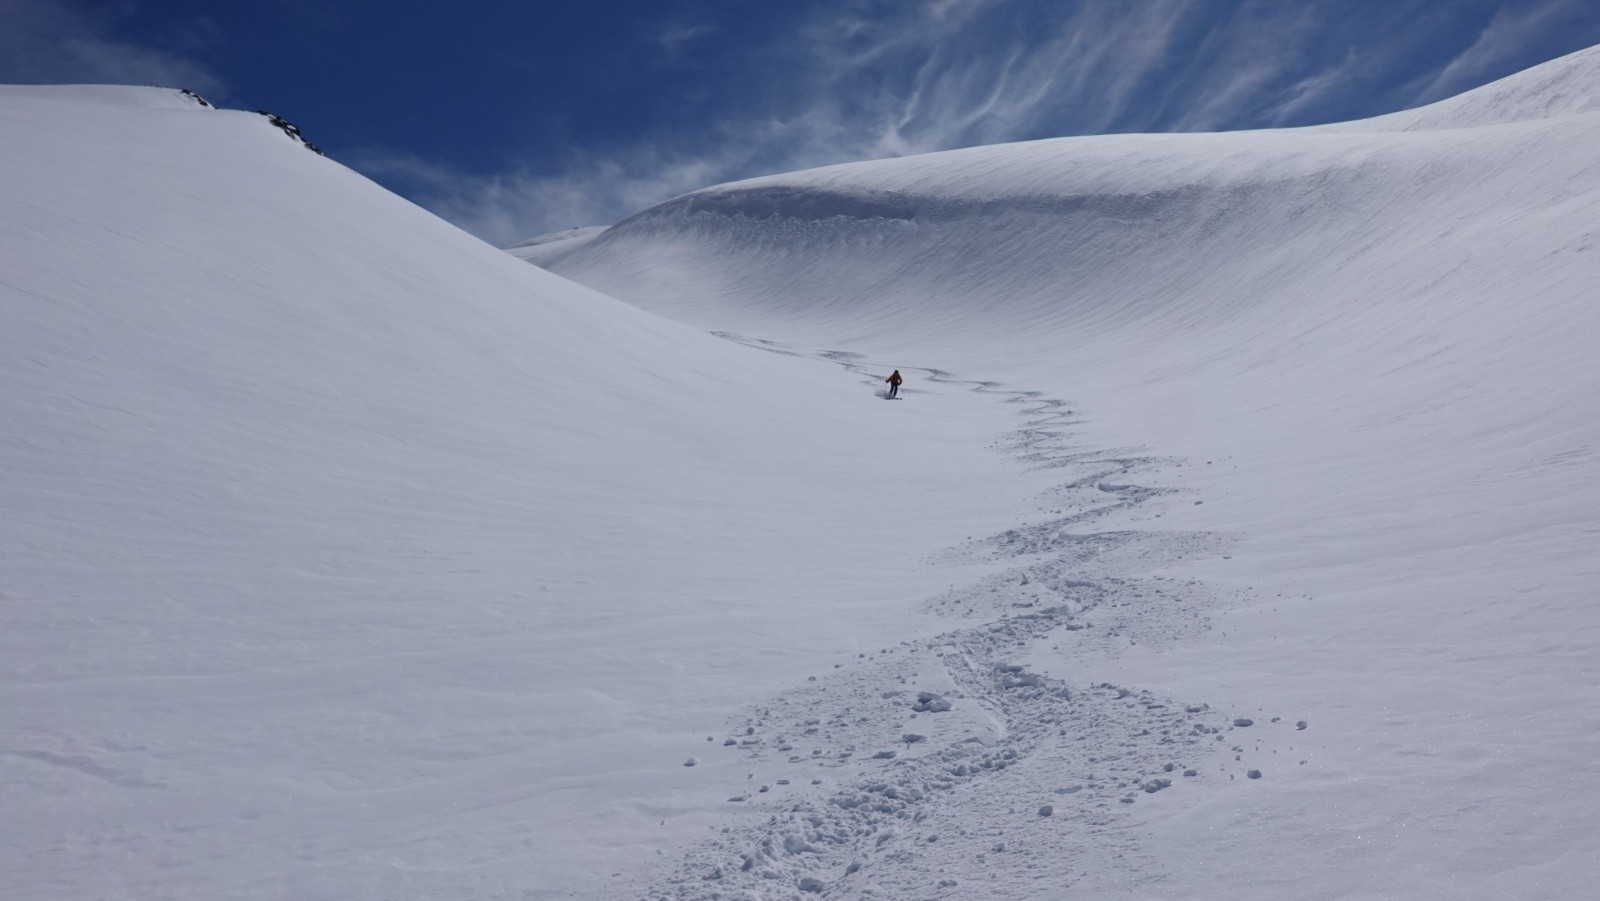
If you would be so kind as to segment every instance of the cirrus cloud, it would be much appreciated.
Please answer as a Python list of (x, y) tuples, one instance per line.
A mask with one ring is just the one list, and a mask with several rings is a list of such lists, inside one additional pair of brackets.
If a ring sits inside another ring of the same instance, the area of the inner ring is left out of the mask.
[(1589, 0), (1465, 0), (1441, 6), (1430, 0), (1314, 0), (1291, 4), (1267, 0), (1078, 0), (1068, 3), (1039, 0), (835, 0), (821, 4), (801, 26), (753, 47), (717, 47), (710, 23), (660, 36), (671, 52), (719, 52), (738, 58), (739, 89), (760, 97), (723, 116), (640, 133), (628, 145), (578, 148), (554, 164), (473, 175), (433, 166), (422, 178), (408, 178), (396, 161), (369, 156), (367, 170), (396, 184), (445, 217), (503, 246), (549, 230), (618, 220), (640, 209), (707, 184), (833, 163), (1052, 136), (1115, 132), (1204, 131), (1311, 124), (1383, 113), (1427, 102), (1600, 39), (1600, 14)]

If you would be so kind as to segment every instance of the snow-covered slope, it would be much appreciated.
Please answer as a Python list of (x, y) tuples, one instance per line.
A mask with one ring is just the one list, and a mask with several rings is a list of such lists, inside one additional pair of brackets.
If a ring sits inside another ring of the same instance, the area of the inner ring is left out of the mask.
[(578, 227), (537, 237), (507, 249), (508, 251), (519, 258), (537, 265), (542, 263), (546, 258), (558, 255), (564, 255), (598, 237), (607, 230), (607, 226), (592, 226), (588, 227)]
[(307, 149), (258, 115), (206, 108), (174, 91), (127, 88), (0, 88), (0, 763), (0, 896), (10, 898), (595, 896), (696, 831), (747, 782), (736, 756), (681, 766), (741, 706), (860, 651), (929, 628), (904, 616), (947, 577), (908, 564), (981, 528), (999, 528), (1036, 486), (985, 446), (1012, 415), (952, 390), (944, 403), (884, 409), (858, 377), (829, 364), (756, 351), (647, 314), (507, 257)]
[[(1600, 392), (1595, 371), (1600, 53), (1588, 51), (1433, 107), (1348, 125), (1280, 132), (1079, 138), (850, 165), (706, 189), (628, 220), (519, 249), (587, 289), (487, 247), (303, 147), (258, 115), (209, 109), (174, 91), (95, 87), (0, 88), (0, 800), (0, 897), (1179, 897), (1580, 897), (1592, 887), (1600, 807), (1585, 780), (1598, 739)], [(910, 376), (903, 403), (871, 393), (891, 366)]]
[(1596, 72), (1600, 50), (1591, 48), (1549, 62), (1522, 73), (1425, 107), (1331, 128), (1364, 128), (1409, 130), (1463, 128), (1520, 122), (1571, 115), (1600, 112), (1600, 84)]
[[(1072, 138), (845, 165), (706, 188), (644, 212), (582, 243), (540, 255), (548, 269), (671, 318), (807, 348), (847, 348), (876, 363), (930, 367), (1059, 399), (1077, 418), (1038, 420), (1059, 438), (1050, 466), (1095, 454), (1167, 460), (1109, 480), (1185, 491), (1183, 503), (1091, 522), (1059, 521), (1019, 559), (1010, 586), (1039, 582), (1038, 566), (1071, 575), (1083, 542), (1190, 531), (1237, 536), (1236, 549), (1164, 571), (1232, 598), (1210, 614), (1209, 631), (1168, 642), (1089, 646), (1061, 631), (1008, 654), (1077, 685), (1118, 683), (1235, 712), (1308, 719), (1305, 733), (1275, 727), (1232, 735), (1215, 783), (1157, 795), (1122, 815), (1090, 806), (1076, 827), (1079, 852), (1121, 827), (1145, 831), (1138, 864), (1075, 860), (1040, 850), (1026, 861), (1088, 896), (1251, 897), (1571, 897), (1588, 892), (1600, 845), (1600, 800), (1582, 776), (1600, 734), (1597, 542), (1600, 538), (1600, 180), (1600, 47), (1430, 107), (1350, 125), (1279, 131)], [(1008, 869), (973, 841), (969, 857), (947, 841), (944, 859), (920, 857), (926, 882), (878, 882), (937, 894), (936, 868), (990, 881)], [(1079, 773), (1060, 761), (1033, 771), (1039, 782)], [(1052, 889), (1003, 883), (1007, 895), (1058, 898)], [(975, 816), (948, 828), (1023, 829)], [(854, 882), (825, 885), (845, 895), (875, 879), (871, 865)], [(1006, 840), (1011, 850), (1048, 847), (1032, 837)]]

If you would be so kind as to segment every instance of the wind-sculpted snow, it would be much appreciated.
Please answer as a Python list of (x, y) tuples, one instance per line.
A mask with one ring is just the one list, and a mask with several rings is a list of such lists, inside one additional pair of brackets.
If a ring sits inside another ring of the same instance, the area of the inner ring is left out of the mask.
[(919, 205), (910, 197), (888, 193), (864, 192), (852, 193), (820, 191), (798, 191), (783, 187), (773, 187), (734, 192), (713, 190), (692, 194), (642, 213), (632, 221), (672, 220), (678, 222), (692, 221), (698, 216), (762, 220), (827, 221), (839, 219), (883, 220), (909, 220), (919, 217)]
[[(1600, 139), (1600, 120), (1589, 107), (1600, 78), (1600, 52), (1587, 51), (1443, 104), (1347, 126), (1220, 134), (1103, 136), (1039, 141), (842, 165), (706, 188), (643, 212), (569, 251), (546, 254), (542, 266), (613, 295), (703, 326), (760, 334), (779, 326), (789, 338), (882, 347), (918, 345), (986, 364), (951, 336), (985, 348), (1003, 342), (1034, 357), (1063, 339), (1091, 353), (1146, 348), (1196, 327), (1218, 332), (1218, 346), (1243, 354), (1289, 330), (1308, 333), (1379, 303), (1398, 321), (1425, 315), (1463, 290), (1483, 288), (1470, 269), (1493, 254), (1501, 280), (1525, 279), (1528, 292), (1546, 291), (1564, 281), (1535, 250), (1548, 242), (1529, 239), (1531, 222), (1557, 241), (1572, 242), (1593, 213), (1600, 176), (1583, 148)], [(1568, 229), (1543, 220), (1560, 204)], [(1552, 305), (1568, 303), (1571, 288), (1557, 288)]]
[(1556, 117), (1600, 112), (1600, 46), (1577, 52), (1522, 73), (1422, 108), (1378, 117), (1367, 122), (1331, 127), (1345, 129), (1365, 128), (1403, 130), (1456, 129), (1527, 122)]
[(507, 249), (512, 255), (536, 265), (541, 265), (548, 259), (571, 252), (575, 248), (595, 239), (607, 229), (602, 226), (596, 227), (579, 227), (537, 237)]

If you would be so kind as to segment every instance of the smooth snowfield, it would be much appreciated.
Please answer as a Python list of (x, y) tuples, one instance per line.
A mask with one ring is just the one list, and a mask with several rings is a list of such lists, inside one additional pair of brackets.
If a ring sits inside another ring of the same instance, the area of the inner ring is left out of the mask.
[[(1060, 735), (1026, 740), (1028, 778), (951, 776), (965, 761), (917, 775), (907, 818), (944, 825), (890, 841), (896, 854), (834, 853), (812, 834), (836, 834), (844, 794), (795, 816), (712, 845), (657, 884), (665, 894), (709, 897), (719, 886), (759, 893), (764, 869), (790, 882), (811, 868), (828, 896), (963, 897), (973, 883), (1004, 897), (1587, 897), (1600, 864), (1600, 798), (1588, 777), (1600, 735), (1600, 376), (1593, 358), (1600, 336), (1600, 50), (1591, 49), (1429, 108), (1336, 127), (1207, 135), (1105, 136), (982, 148), (820, 169), (709, 188), (656, 207), (583, 242), (527, 254), (560, 275), (685, 322), (813, 349), (850, 349), (877, 363), (931, 367), (1050, 398), (1017, 450), (1037, 464), (1064, 467), (1062, 493), (984, 547), (1015, 569), (934, 602), (1021, 640), (989, 655), (979, 635), (958, 631), (936, 655), (979, 661), (1001, 675), (957, 685), (1007, 723), (1064, 722)], [(1148, 692), (1162, 710), (1209, 704), (1196, 722), (1137, 727), (1093, 714), (1096, 684)], [(1232, 547), (1168, 564), (1156, 553), (1135, 570), (1086, 550), (1160, 545), (1183, 533), (1230, 537)], [(1006, 714), (1002, 664), (1061, 679), (1077, 707), (1040, 695)], [(1189, 604), (1132, 581), (1158, 575), (1209, 589), (1201, 626), (1168, 610)], [(1109, 596), (1145, 605), (1119, 645), (1078, 621), (1109, 615)], [(1096, 491), (1133, 500), (1140, 491), (1169, 491), (1091, 522), (1072, 518)], [(1181, 747), (1163, 761), (1150, 747), (1221, 724), (1212, 756)], [(1049, 625), (1019, 623), (1040, 591), (1065, 612)], [(1119, 798), (1176, 762), (1198, 775)], [(1072, 741), (1126, 738), (1074, 755)], [(739, 870), (739, 844), (755, 849), (751, 869)], [(846, 705), (850, 687), (816, 703)]]
[(307, 150), (256, 114), (207, 109), (172, 90), (62, 87), (0, 90), (0, 669), (0, 896), (8, 898), (606, 897), (665, 850), (695, 840), (747, 780), (738, 755), (711, 758), (705, 737), (748, 704), (878, 645), (938, 628), (911, 615), (950, 575), (915, 562), (970, 535), (1004, 527), (1042, 482), (987, 446), (1016, 416), (984, 399), (926, 384), (898, 405), (875, 399), (873, 382), (827, 363), (763, 352), (649, 315), (516, 261)]

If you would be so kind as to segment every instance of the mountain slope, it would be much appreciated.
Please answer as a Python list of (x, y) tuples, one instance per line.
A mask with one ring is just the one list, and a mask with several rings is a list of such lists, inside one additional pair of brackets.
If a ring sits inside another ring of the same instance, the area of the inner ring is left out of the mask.
[(1119, 447), (1170, 460), (1139, 484), (1185, 491), (1199, 503), (1095, 524), (1102, 529), (1200, 530), (1239, 536), (1233, 553), (1167, 571), (1232, 594), (1205, 634), (1160, 647), (1086, 648), (1054, 636), (1017, 657), (1051, 672), (1311, 721), (1304, 737), (1238, 741), (1237, 755), (1265, 761), (1263, 784), (1208, 796), (1163, 794), (1135, 819), (1161, 854), (1165, 883), (1121, 888), (1139, 897), (1569, 896), (1597, 853), (1594, 793), (1570, 782), (1600, 730), (1591, 702), (1600, 623), (1587, 601), (1600, 587), (1592, 562), (1600, 505), (1600, 375), (1592, 362), (1600, 321), (1593, 299), (1600, 280), (1599, 49), (1591, 49), (1434, 106), (1346, 126), (1221, 134), (1108, 136), (1033, 142), (839, 166), (706, 188), (644, 212), (577, 246), (537, 256), (550, 270), (681, 321), (814, 348), (846, 348), (881, 362), (932, 367), (1061, 399), (1081, 416), (1060, 437), (1079, 453)]
[[(829, 365), (752, 350), (649, 315), (511, 259), (318, 155), (255, 114), (208, 109), (173, 91), (131, 88), (0, 88), (0, 304), (0, 708), (0, 802), (14, 827), (0, 857), (0, 894), (9, 897), (408, 897), (601, 894), (616, 870), (635, 869), (721, 808), (746, 775), (732, 759), (683, 768), (710, 729), (751, 698), (906, 631), (903, 615), (944, 576), (897, 566), (964, 537), (972, 521), (1001, 524), (1034, 487), (984, 445), (1011, 415), (963, 397), (886, 417), (860, 379)], [(994, 429), (951, 429), (967, 416)]]

